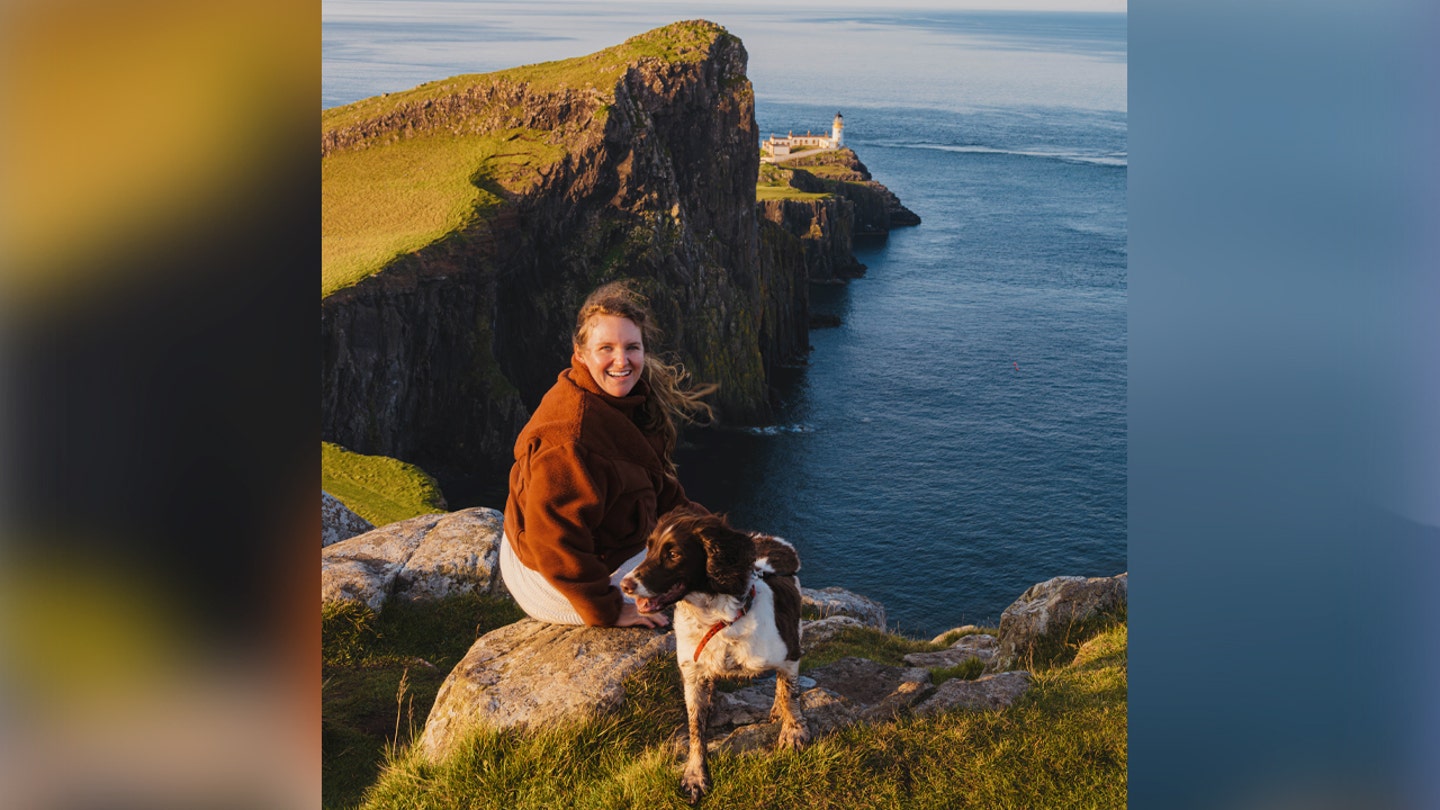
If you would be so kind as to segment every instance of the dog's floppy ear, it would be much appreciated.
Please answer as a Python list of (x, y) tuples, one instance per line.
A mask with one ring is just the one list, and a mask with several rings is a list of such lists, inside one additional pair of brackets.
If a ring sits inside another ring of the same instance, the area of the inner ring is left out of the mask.
[(706, 553), (706, 573), (717, 593), (738, 594), (744, 587), (755, 558), (754, 545), (749, 535), (734, 530), (724, 521), (723, 517), (719, 517), (710, 525), (705, 526), (699, 533)]
[(756, 559), (756, 565), (769, 573), (785, 576), (794, 576), (800, 569), (799, 555), (790, 543), (780, 538), (767, 535), (753, 535)]

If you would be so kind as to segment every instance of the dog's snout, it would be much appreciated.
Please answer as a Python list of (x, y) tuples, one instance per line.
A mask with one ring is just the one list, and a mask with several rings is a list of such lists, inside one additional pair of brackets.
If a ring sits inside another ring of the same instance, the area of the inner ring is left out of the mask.
[(637, 582), (633, 574), (626, 574), (622, 579), (619, 585), (622, 592), (628, 596), (634, 596), (637, 586)]

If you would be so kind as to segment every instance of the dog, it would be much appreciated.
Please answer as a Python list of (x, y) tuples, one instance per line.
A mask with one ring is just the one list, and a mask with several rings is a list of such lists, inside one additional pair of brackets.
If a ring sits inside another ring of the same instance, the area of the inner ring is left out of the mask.
[(800, 622), (799, 557), (792, 545), (779, 538), (757, 533), (744, 533), (731, 528), (724, 517), (679, 508), (662, 517), (648, 539), (646, 557), (620, 584), (621, 591), (635, 599), (639, 612), (656, 613), (674, 603), (677, 655), (683, 681), (689, 732), (689, 755), (680, 786), (693, 805), (711, 787), (704, 739), (715, 679), (753, 676), (774, 670), (777, 684), (770, 718), (782, 721), (778, 747), (799, 749), (810, 737), (795, 694), (800, 655)]

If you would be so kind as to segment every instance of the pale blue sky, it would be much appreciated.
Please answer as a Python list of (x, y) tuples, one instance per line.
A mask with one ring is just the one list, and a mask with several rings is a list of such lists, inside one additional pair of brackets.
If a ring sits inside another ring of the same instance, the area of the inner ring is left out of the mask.
[[(790, 8), (881, 10), (887, 8), (966, 10), (1108, 12), (1128, 12), (1127, 0), (904, 0), (898, 3), (877, 2), (873, 0), (783, 0), (783, 7)], [(636, 3), (663, 5), (675, 8), (701, 6), (714, 7), (714, 3), (709, 0), (631, 0)], [(743, 1), (731, 5), (775, 5), (770, 3), (748, 3)], [(605, 2), (608, 0), (591, 0), (595, 2)]]

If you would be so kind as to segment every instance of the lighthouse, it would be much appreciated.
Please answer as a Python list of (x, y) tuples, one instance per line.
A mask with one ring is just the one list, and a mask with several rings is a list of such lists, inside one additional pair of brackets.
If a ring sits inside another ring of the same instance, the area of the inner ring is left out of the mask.
[(838, 111), (832, 123), (832, 132), (831, 134), (832, 148), (840, 148), (843, 144), (844, 120), (841, 114)]

